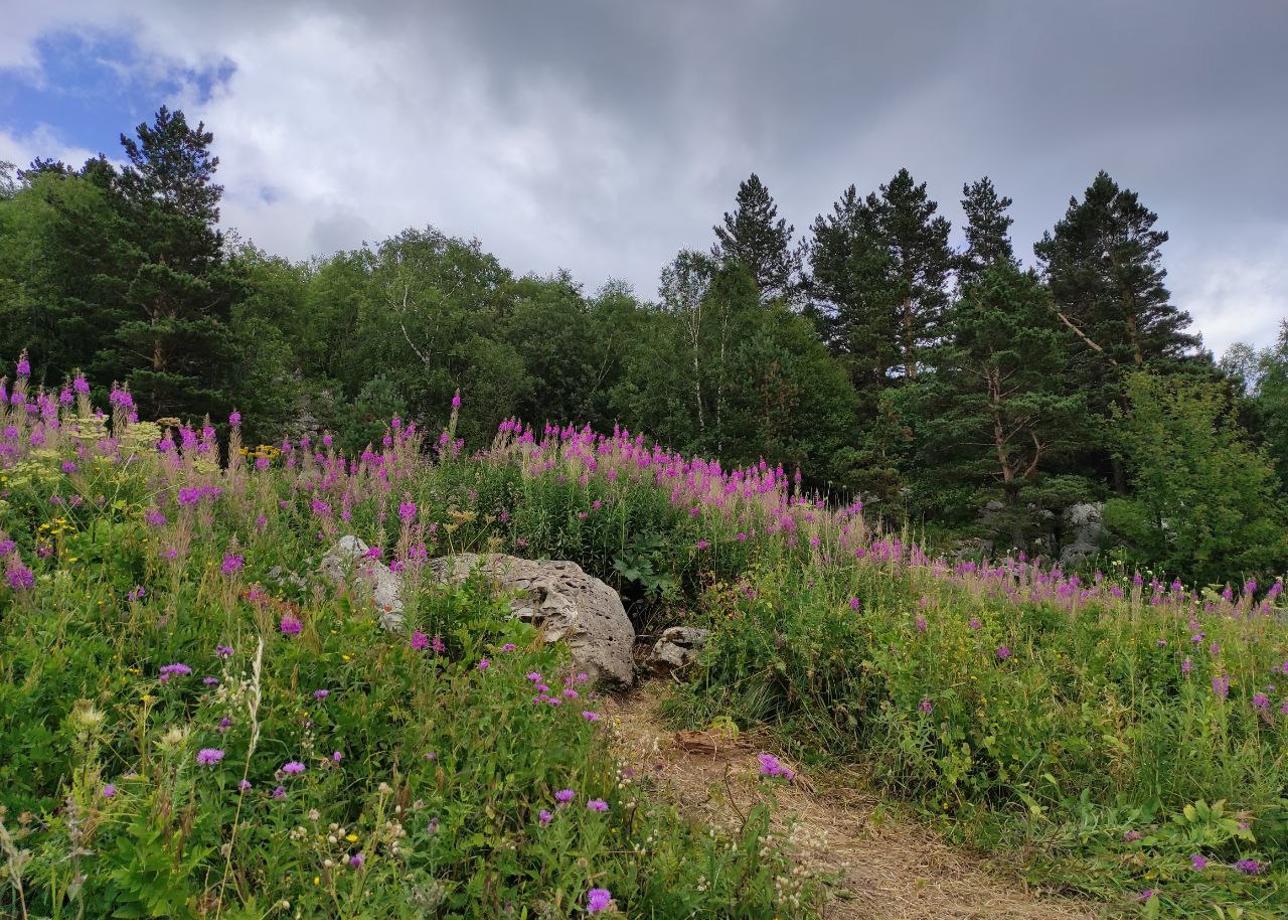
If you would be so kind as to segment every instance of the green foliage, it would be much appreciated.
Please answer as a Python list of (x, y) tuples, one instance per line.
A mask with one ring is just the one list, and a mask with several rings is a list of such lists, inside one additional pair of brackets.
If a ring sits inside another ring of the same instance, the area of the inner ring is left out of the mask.
[(1278, 500), (1274, 469), (1269, 457), (1249, 446), (1233, 418), (1223, 389), (1178, 378), (1162, 378), (1139, 374), (1127, 379), (1129, 411), (1119, 414), (1115, 427), (1118, 454), (1132, 475), (1134, 497), (1114, 500), (1106, 505), (1106, 521), (1141, 561), (1159, 563), (1165, 570), (1202, 583), (1217, 583), (1238, 575), (1267, 577), (1288, 567), (1288, 532)]

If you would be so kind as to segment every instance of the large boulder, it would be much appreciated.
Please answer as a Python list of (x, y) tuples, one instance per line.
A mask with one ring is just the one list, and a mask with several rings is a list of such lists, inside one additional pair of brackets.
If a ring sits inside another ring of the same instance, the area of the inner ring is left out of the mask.
[(381, 624), (387, 629), (402, 630), (404, 626), (403, 605), (401, 598), (401, 585), (399, 577), (379, 560), (368, 555), (369, 547), (358, 537), (346, 534), (323, 556), (319, 569), (327, 578), (339, 584), (351, 582), (370, 592), (374, 604), (379, 612)]
[(504, 592), (513, 595), (510, 606), (515, 616), (541, 628), (546, 642), (563, 642), (570, 649), (573, 664), (594, 680), (618, 686), (630, 686), (634, 680), (632, 652), (636, 634), (616, 591), (597, 578), (589, 575), (573, 562), (531, 560), (500, 554), (463, 554), (431, 560), (430, 571), (438, 582), (457, 583), (479, 571)]

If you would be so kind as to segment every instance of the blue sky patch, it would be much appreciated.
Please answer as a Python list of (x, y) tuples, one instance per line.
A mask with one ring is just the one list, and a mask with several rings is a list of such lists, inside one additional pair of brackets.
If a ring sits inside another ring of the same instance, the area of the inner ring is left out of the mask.
[(120, 155), (119, 134), (130, 133), (139, 122), (149, 121), (161, 104), (173, 105), (186, 88), (204, 102), (235, 70), (230, 60), (206, 69), (192, 69), (145, 56), (130, 37), (121, 33), (95, 33), (59, 32), (41, 37), (36, 44), (40, 65), (39, 76), (25, 70), (0, 68), (0, 129), (22, 136), (46, 124), (63, 142), (116, 158)]

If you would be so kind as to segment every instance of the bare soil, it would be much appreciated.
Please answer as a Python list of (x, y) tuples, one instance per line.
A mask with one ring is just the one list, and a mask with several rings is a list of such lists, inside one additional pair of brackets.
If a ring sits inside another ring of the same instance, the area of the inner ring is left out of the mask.
[(751, 807), (771, 793), (776, 801), (772, 833), (789, 838), (796, 858), (807, 871), (827, 881), (828, 891), (824, 916), (836, 920), (996, 920), (1090, 920), (1100, 914), (1093, 906), (1033, 890), (976, 856), (947, 845), (926, 828), (886, 806), (854, 777), (800, 775), (788, 785), (774, 784), (771, 792), (759, 778), (758, 752), (773, 749), (759, 746), (754, 736), (731, 737), (719, 732), (676, 732), (663, 725), (658, 711), (663, 689), (656, 681), (624, 696), (605, 700), (620, 758), (650, 780), (687, 815), (719, 827), (737, 827)]

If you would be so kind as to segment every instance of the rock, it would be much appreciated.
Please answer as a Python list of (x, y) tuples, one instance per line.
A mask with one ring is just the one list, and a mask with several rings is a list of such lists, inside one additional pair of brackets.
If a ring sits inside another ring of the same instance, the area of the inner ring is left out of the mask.
[(1074, 566), (1098, 552), (1105, 537), (1106, 533), (1103, 523), (1103, 502), (1087, 502), (1070, 505), (1063, 514), (1064, 519), (1066, 538), (1060, 552), (1059, 561), (1062, 567)]
[(706, 644), (709, 636), (709, 630), (695, 627), (673, 626), (664, 630), (653, 647), (647, 659), (649, 665), (653, 670), (665, 673), (681, 669), (694, 662)]
[(538, 561), (498, 554), (461, 554), (432, 560), (429, 568), (436, 581), (451, 583), (463, 581), (477, 570), (491, 579), (501, 591), (516, 594), (510, 604), (514, 615), (541, 628), (547, 642), (563, 642), (569, 647), (574, 666), (590, 675), (592, 680), (628, 687), (635, 681), (632, 654), (635, 637), (634, 629), (616, 592), (602, 581), (585, 573), (577, 564), (567, 561)]
[(389, 568), (377, 559), (367, 558), (368, 546), (358, 537), (346, 534), (324, 556), (318, 568), (326, 577), (339, 584), (346, 582), (355, 573), (371, 591), (374, 604), (379, 612), (381, 625), (389, 630), (400, 630), (404, 627), (403, 606), (400, 594), (400, 580)]

